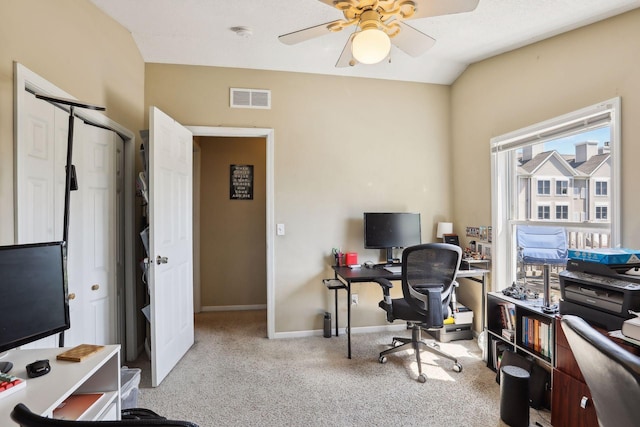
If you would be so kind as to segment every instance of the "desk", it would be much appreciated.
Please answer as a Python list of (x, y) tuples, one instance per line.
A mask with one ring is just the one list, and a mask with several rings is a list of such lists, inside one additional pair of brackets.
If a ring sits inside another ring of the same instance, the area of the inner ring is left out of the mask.
[[(11, 350), (6, 358), (15, 364), (10, 374), (26, 380), (27, 384), (25, 388), (0, 399), (0, 427), (17, 426), (10, 418), (11, 410), (19, 403), (24, 403), (32, 412), (51, 418), (54, 409), (70, 395), (76, 393), (91, 393), (100, 392), (104, 395), (82, 417), (86, 420), (119, 420), (121, 408), (120, 381), (120, 345), (108, 345), (103, 349), (80, 362), (56, 361), (56, 356), (69, 348), (59, 348)], [(27, 378), (25, 365), (39, 359), (48, 359), (51, 365), (51, 373), (35, 378)]]
[[(392, 281), (397, 281), (401, 280), (401, 273), (392, 273), (382, 268), (358, 268), (354, 269), (344, 266), (332, 266), (335, 274), (335, 278), (345, 282), (347, 293), (347, 325), (346, 329), (348, 345), (348, 358), (351, 359), (351, 283), (357, 283), (374, 282), (375, 280), (383, 278)], [(485, 320), (485, 305), (486, 283), (486, 276), (490, 270), (477, 270), (459, 270), (456, 278), (468, 278), (482, 284), (482, 330), (484, 330)]]

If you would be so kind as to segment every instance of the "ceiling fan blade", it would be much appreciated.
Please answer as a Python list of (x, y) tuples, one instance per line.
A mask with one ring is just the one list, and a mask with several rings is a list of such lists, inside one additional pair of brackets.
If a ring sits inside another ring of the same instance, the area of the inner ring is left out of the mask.
[(353, 66), (359, 63), (353, 56), (351, 47), (353, 39), (356, 33), (352, 33), (344, 47), (342, 52), (335, 66), (337, 68)]
[(443, 15), (469, 12), (475, 10), (480, 0), (413, 0), (416, 4), (416, 12), (409, 19), (413, 19), (438, 16)]
[(293, 32), (279, 36), (278, 38), (282, 43), (290, 45), (296, 44), (310, 39), (324, 35), (331, 32), (328, 28), (328, 26), (336, 22), (340, 22), (339, 20), (322, 24)]
[(391, 42), (397, 47), (411, 56), (417, 57), (423, 54), (435, 44), (436, 40), (414, 28), (400, 21), (397, 21), (401, 28), (401, 29), (397, 35), (391, 38)]

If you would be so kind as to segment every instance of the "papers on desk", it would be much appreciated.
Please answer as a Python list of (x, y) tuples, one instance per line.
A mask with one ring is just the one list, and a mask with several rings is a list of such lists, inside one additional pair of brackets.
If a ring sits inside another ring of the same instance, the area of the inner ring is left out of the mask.
[(640, 341), (624, 335), (621, 330), (614, 330), (608, 332), (609, 336), (616, 338), (618, 338), (635, 345), (640, 347)]
[(402, 266), (387, 266), (383, 269), (393, 274), (400, 274), (402, 271)]

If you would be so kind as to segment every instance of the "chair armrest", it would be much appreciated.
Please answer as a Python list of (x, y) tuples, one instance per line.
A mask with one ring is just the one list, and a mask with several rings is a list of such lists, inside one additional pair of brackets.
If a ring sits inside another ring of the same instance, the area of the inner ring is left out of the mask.
[(390, 304), (391, 304), (390, 289), (393, 288), (393, 284), (388, 280), (383, 278), (379, 278), (374, 281), (379, 284), (381, 287), (383, 292), (384, 298), (384, 302)]

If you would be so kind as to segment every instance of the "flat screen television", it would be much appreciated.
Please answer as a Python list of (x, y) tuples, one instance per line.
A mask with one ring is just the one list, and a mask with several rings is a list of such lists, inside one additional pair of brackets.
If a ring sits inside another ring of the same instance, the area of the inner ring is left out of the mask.
[(0, 246), (0, 297), (3, 307), (0, 311), (0, 353), (66, 330), (70, 327), (65, 253), (66, 254), (65, 242), (49, 242), (45, 243)]
[(404, 213), (400, 212), (390, 213), (364, 212), (364, 246), (368, 249), (382, 249), (386, 250), (386, 262), (390, 264), (394, 262), (393, 253), (393, 248), (403, 248), (419, 244), (421, 243), (420, 213)]

